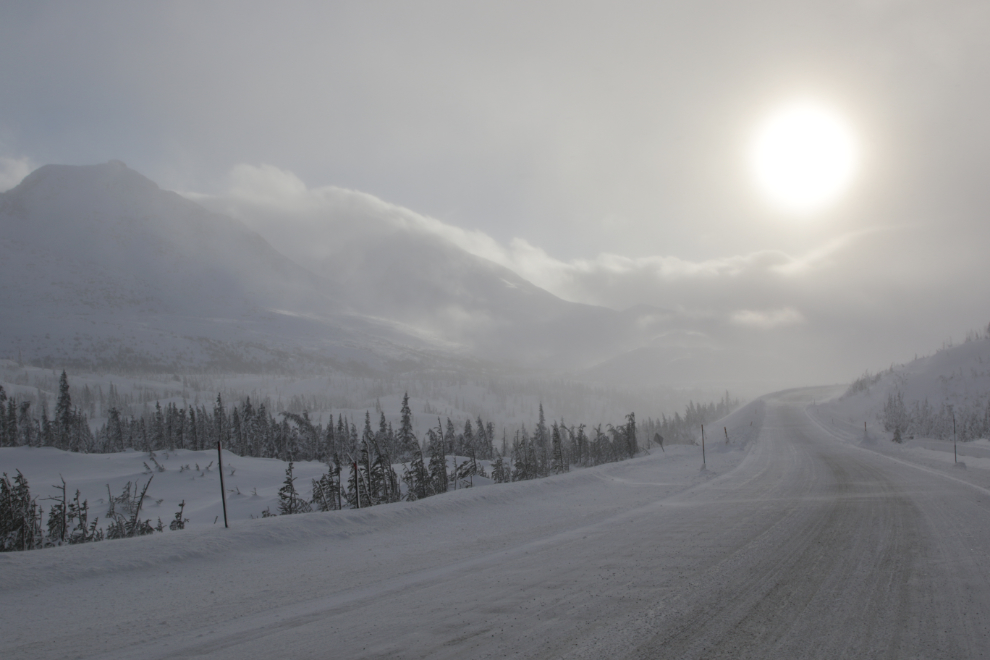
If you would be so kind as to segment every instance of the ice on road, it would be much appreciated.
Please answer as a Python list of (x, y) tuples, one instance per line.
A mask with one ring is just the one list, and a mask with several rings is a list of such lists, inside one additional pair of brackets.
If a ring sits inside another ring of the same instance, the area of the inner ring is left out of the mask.
[(838, 441), (808, 417), (805, 408), (813, 393), (795, 392), (769, 397), (747, 452), (710, 446), (708, 472), (699, 472), (700, 454), (692, 447), (543, 480), (470, 490), (408, 505), (257, 521), (227, 531), (207, 530), (0, 556), (0, 656), (7, 658), (329, 658), (798, 658), (809, 657), (970, 658), (990, 656), (990, 490)]

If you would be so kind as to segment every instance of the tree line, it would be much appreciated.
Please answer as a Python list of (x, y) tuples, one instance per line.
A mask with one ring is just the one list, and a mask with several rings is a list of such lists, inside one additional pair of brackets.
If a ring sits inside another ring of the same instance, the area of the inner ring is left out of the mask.
[[(45, 498), (52, 501), (44, 526), (44, 509), (32, 495), (26, 478), (18, 469), (13, 479), (5, 472), (0, 479), (0, 552), (33, 550), (64, 545), (70, 545), (146, 535), (165, 531), (165, 526), (160, 517), (154, 526), (149, 518), (142, 520), (140, 516), (151, 478), (140, 489), (137, 483), (127, 482), (119, 496), (112, 495), (108, 488), (109, 504), (105, 519), (107, 523), (105, 528), (99, 527), (99, 517), (90, 518), (90, 508), (87, 500), (81, 501), (78, 489), (71, 500), (67, 495), (67, 485), (63, 478), (61, 485), (56, 487), (62, 496)], [(188, 519), (183, 517), (185, 502), (183, 501), (168, 527), (172, 531), (184, 529)]]
[[(696, 427), (726, 414), (739, 403), (726, 395), (721, 401), (705, 405), (690, 402), (685, 412), (637, 423), (636, 414), (630, 411), (622, 424), (574, 425), (546, 420), (542, 403), (531, 431), (524, 425), (509, 439), (504, 429), (499, 443), (492, 421), (466, 419), (462, 424), (439, 418), (421, 440), (414, 432), (408, 393), (403, 396), (397, 429), (380, 409), (376, 425), (366, 410), (361, 429), (341, 413), (324, 425), (305, 411), (270, 414), (263, 404), (254, 408), (249, 397), (228, 411), (219, 393), (213, 408), (156, 403), (153, 412), (124, 418), (112, 405), (97, 433), (91, 432), (86, 414), (72, 406), (67, 377), (62, 371), (54, 417), (49, 419), (45, 410), (38, 420), (0, 388), (0, 404), (6, 404), (7, 415), (0, 415), (0, 446), (51, 446), (68, 451), (106, 453), (134, 449), (149, 452), (180, 449), (203, 450), (220, 446), (243, 457), (277, 458), (289, 463), (276, 507), (279, 514), (359, 508), (404, 500), (413, 501), (471, 485), (476, 476), (502, 483), (538, 478), (634, 457), (644, 444), (693, 442)], [(40, 533), (41, 511), (30, 497), (26, 479), (18, 472), (14, 479), (0, 479), (0, 497), (7, 522), (0, 526), (0, 548), (9, 549), (65, 542), (85, 542), (155, 531), (149, 521), (139, 521), (136, 491), (121, 501), (132, 518), (114, 517), (113, 496), (109, 515), (115, 522), (106, 533), (88, 521), (88, 504), (65, 499), (53, 506), (47, 524), (56, 526), (46, 535)], [(327, 464), (327, 473), (312, 481), (311, 497), (305, 498), (296, 487), (292, 463), (303, 459)], [(183, 526), (181, 508), (171, 526)], [(277, 515), (266, 509), (261, 515)]]
[(984, 402), (977, 401), (957, 406), (953, 406), (945, 402), (933, 406), (927, 399), (906, 404), (902, 393), (899, 390), (889, 393), (880, 415), (880, 420), (886, 431), (894, 433), (895, 440), (899, 442), (904, 435), (943, 439), (951, 439), (955, 428), (958, 439), (964, 441), (990, 437), (990, 397)]

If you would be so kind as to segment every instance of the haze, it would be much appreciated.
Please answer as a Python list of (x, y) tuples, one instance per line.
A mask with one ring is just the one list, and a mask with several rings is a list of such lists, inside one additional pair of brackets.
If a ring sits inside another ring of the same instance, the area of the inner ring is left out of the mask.
[[(565, 300), (622, 309), (655, 305), (720, 353), (774, 358), (774, 383), (792, 385), (849, 381), (864, 370), (884, 368), (986, 324), (988, 222), (988, 80), (990, 8), (981, 2), (552, 3), (299, 3), (287, 6), (258, 3), (7, 3), (0, 13), (0, 190), (11, 188), (36, 167), (46, 163), (91, 164), (118, 158), (162, 186), (242, 220), (303, 266), (324, 256), (339, 229), (331, 222), (343, 199), (362, 200), (514, 272)], [(802, 217), (769, 201), (753, 184), (745, 152), (762, 120), (789, 101), (811, 96), (837, 113), (857, 137), (861, 157), (856, 176), (842, 196)], [(725, 381), (758, 378), (750, 366), (735, 363)]]

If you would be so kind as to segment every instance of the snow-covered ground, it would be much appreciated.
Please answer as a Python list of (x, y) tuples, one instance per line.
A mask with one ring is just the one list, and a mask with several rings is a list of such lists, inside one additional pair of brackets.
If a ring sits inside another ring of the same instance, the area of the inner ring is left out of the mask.
[[(239, 484), (243, 496), (233, 499), (234, 521), (229, 530), (212, 521), (219, 512), (217, 472), (177, 471), (175, 465), (197, 462), (194, 452), (170, 454), (165, 472), (155, 472), (149, 496), (164, 500), (159, 508), (170, 515), (176, 498), (187, 498), (190, 528), (139, 538), (0, 555), (0, 654), (4, 657), (57, 657), (75, 636), (73, 655), (145, 657), (150, 649), (133, 646), (141, 640), (157, 640), (150, 655), (188, 654), (170, 646), (169, 638), (232, 616), (247, 635), (270, 611), (276, 620), (286, 615), (272, 609), (284, 606), (310, 617), (312, 598), (332, 592), (388, 601), (396, 590), (456, 571), (465, 571), (459, 587), (449, 594), (452, 603), (481, 597), (470, 576), (489, 567), (500, 556), (522, 556), (561, 534), (579, 539), (583, 531), (700, 484), (716, 481), (744, 459), (761, 426), (763, 408), (758, 401), (725, 419), (732, 444), (716, 440), (706, 446), (707, 469), (703, 471), (701, 446), (676, 446), (627, 461), (583, 469), (545, 479), (465, 489), (419, 501), (362, 509), (251, 520), (268, 504), (284, 473), (283, 462), (230, 457), (236, 473), (228, 484)], [(35, 488), (63, 474), (72, 489), (74, 479), (104, 493), (103, 481), (139, 478), (146, 455), (132, 452), (107, 456), (83, 456), (42, 449), (10, 449), (0, 455), (5, 471), (18, 462)], [(78, 597), (89, 605), (52, 639), (35, 628), (60, 618), (56, 611), (42, 604), (56, 591), (76, 603)], [(322, 466), (299, 464), (300, 478), (321, 472)], [(323, 648), (344, 648), (329, 634)], [(647, 559), (653, 551), (645, 546), (638, 551)], [(260, 483), (258, 498), (246, 491)], [(480, 611), (462, 615), (474, 619), (485, 615)], [(204, 451), (200, 467), (211, 457)]]
[[(957, 480), (951, 468), (932, 470), (871, 452), (831, 434), (807, 415), (806, 406), (823, 392), (785, 392), (739, 410), (724, 422), (736, 444), (708, 446), (708, 470), (700, 471), (700, 447), (686, 447), (540, 480), (464, 490), (415, 502), (348, 511), (240, 521), (229, 530), (208, 526), (149, 537), (0, 555), (0, 656), (7, 658), (269, 658), (497, 658), (908, 657), (968, 658), (986, 656), (990, 577), (984, 549), (990, 545), (990, 485)], [(984, 480), (988, 472), (975, 468), (963, 472)]]
[[(167, 528), (183, 501), (187, 529), (224, 524), (217, 451), (180, 450), (157, 452), (152, 455), (131, 450), (109, 454), (79, 454), (51, 448), (0, 448), (0, 471), (12, 477), (17, 469), (28, 479), (32, 494), (47, 511), (52, 502), (49, 498), (60, 496), (61, 479), (65, 479), (69, 500), (78, 489), (81, 500), (89, 501), (91, 522), (96, 515), (104, 522), (110, 495), (118, 496), (128, 482), (142, 487), (151, 479), (140, 518), (149, 519), (154, 527), (159, 517)], [(286, 477), (287, 463), (277, 459), (243, 457), (224, 451), (223, 459), (228, 521), (239, 522), (261, 517), (264, 509), (276, 514), (278, 508), (278, 493)], [(308, 500), (312, 494), (311, 482), (327, 472), (327, 465), (311, 461), (293, 463), (293, 474), (298, 493)], [(481, 476), (472, 476), (469, 483), (474, 487), (493, 485), (491, 479)], [(452, 473), (455, 459), (462, 466), (466, 458), (449, 456), (448, 467)], [(487, 474), (491, 471), (489, 461), (478, 461)], [(395, 464), (394, 468), (401, 478), (403, 465)]]
[[(982, 486), (987, 482), (985, 470), (990, 469), (990, 440), (985, 436), (990, 428), (990, 337), (971, 335), (967, 341), (958, 345), (947, 345), (935, 353), (871, 376), (865, 376), (850, 388), (823, 388), (817, 391), (809, 413), (816, 423), (835, 437), (851, 445), (883, 454), (891, 458), (941, 473), (948, 469), (955, 479)], [(904, 425), (901, 444), (893, 442), (894, 433), (884, 415), (884, 408), (893, 397), (901, 397), (907, 414), (898, 419)], [(911, 418), (920, 409), (926, 411), (929, 424), (919, 425)], [(956, 442), (953, 442), (953, 413), (957, 422)]]

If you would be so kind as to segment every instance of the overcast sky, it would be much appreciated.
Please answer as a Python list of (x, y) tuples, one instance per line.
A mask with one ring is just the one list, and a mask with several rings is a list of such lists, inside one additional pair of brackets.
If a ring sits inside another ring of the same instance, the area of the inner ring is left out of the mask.
[[(166, 188), (223, 197), (249, 186), (287, 200), (337, 187), (364, 192), (438, 222), (435, 229), (568, 299), (622, 308), (639, 303), (693, 310), (757, 332), (780, 332), (817, 355), (801, 355), (829, 378), (914, 357), (990, 322), (990, 38), (990, 4), (983, 2), (822, 1), (567, 2), (76, 3), (3, 3), (0, 10), (0, 189), (12, 186), (33, 167), (49, 162), (81, 164), (120, 159)], [(848, 123), (863, 157), (848, 193), (815, 213), (799, 215), (776, 207), (754, 187), (745, 153), (758, 125), (772, 110), (796, 98), (814, 98)]]

